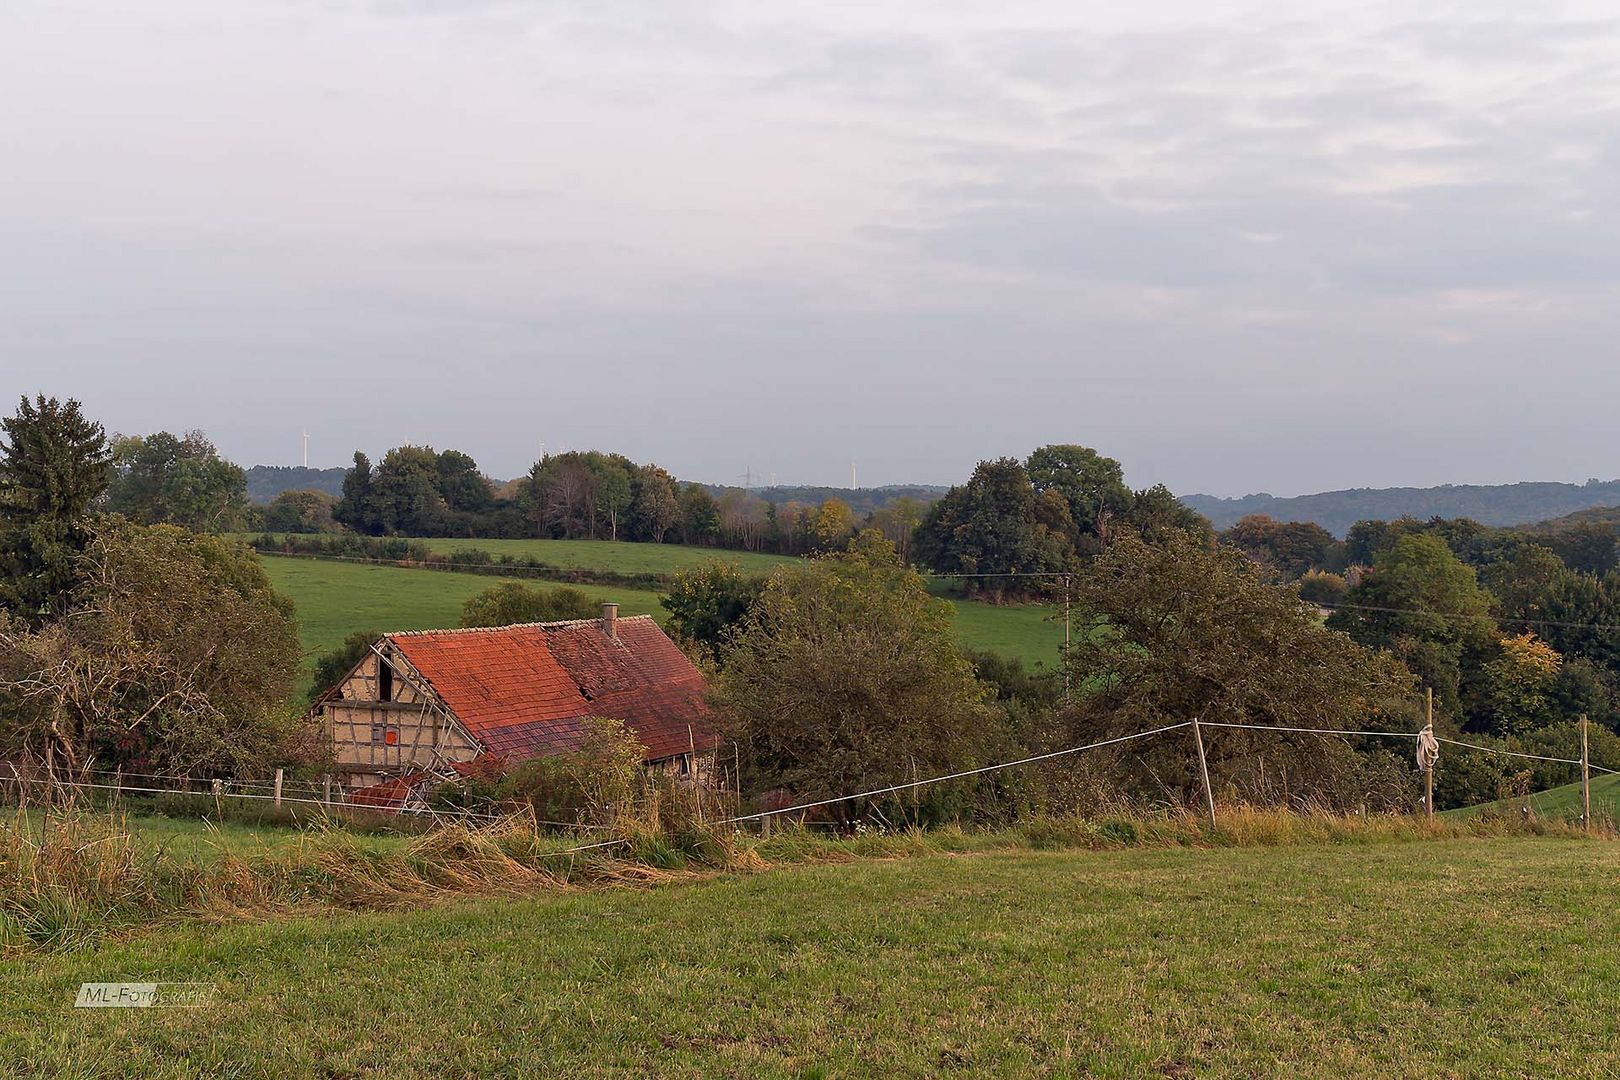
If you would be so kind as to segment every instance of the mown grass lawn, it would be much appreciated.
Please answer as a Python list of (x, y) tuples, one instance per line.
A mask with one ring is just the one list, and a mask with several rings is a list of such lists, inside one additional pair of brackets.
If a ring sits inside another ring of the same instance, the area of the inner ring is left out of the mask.
[[(459, 624), (461, 606), (468, 598), (505, 579), (484, 575), (280, 556), (261, 556), (274, 588), (293, 599), (297, 611), (301, 644), (310, 656), (335, 648), (347, 634), (358, 630), (389, 631), (453, 627)], [(1049, 621), (1054, 608), (1038, 605), (994, 605), (954, 599), (956, 633), (962, 644), (1022, 658), (1027, 665), (1039, 662), (1055, 667), (1062, 638), (1062, 623)], [(618, 602), (624, 615), (651, 614), (662, 623), (665, 616), (657, 593), (615, 586), (573, 585), (597, 600)], [(658, 545), (620, 545), (654, 548)]]
[[(792, 867), (639, 891), (614, 890), (376, 914), (163, 929), (121, 943), (35, 958), (0, 969), (0, 1057), (17, 1075), (174, 1077), (911, 1076), (1578, 1077), (1620, 1072), (1619, 848), (1609, 842), (1497, 838), (1235, 849), (1136, 849), (1113, 852), (1020, 852)], [(201, 1010), (73, 1010), (80, 981), (204, 981), (219, 986), (218, 1003)]]

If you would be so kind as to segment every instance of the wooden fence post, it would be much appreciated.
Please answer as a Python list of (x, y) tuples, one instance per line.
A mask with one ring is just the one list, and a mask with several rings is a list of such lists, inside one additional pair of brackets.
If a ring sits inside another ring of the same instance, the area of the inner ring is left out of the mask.
[(282, 791), (284, 771), (282, 767), (278, 767), (275, 772), (274, 781), (274, 806), (280, 808), (282, 804)]
[[(1434, 817), (1434, 764), (1428, 764), (1425, 769), (1425, 797), (1426, 821), (1431, 825)], [(1426, 724), (1432, 733), (1433, 727), (1433, 691), (1432, 687), (1426, 687), (1426, 710), (1425, 714)]]
[(1211, 829), (1215, 830), (1216, 822), (1215, 807), (1209, 775), (1204, 745), (1201, 733), (1200, 718), (1195, 716), (1192, 722), (1192, 726), (1198, 755)]
[(1582, 818), (1584, 828), (1588, 833), (1591, 829), (1590, 768), (1588, 733), (1588, 719), (1586, 714), (1582, 713), (1580, 718), (1583, 813)]
[(323, 775), (323, 804), (329, 807), (331, 803), (331, 799), (332, 779), (330, 774)]

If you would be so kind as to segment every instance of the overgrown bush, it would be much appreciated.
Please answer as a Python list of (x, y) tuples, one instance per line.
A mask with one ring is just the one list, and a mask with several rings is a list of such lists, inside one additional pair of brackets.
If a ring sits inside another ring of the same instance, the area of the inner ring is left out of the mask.
[(468, 599), (463, 606), (460, 625), (464, 627), (497, 627), (519, 624), (591, 618), (599, 610), (596, 602), (580, 590), (566, 586), (547, 589), (515, 582), (509, 582), (491, 587)]
[(131, 764), (145, 771), (208, 772), (223, 775), (261, 773), (310, 747), (298, 714), (290, 705), (302, 657), (290, 602), (273, 590), (258, 559), (236, 541), (165, 526), (144, 527), (114, 517), (96, 523), (94, 539), (83, 560), (83, 583), (69, 611), (34, 630), (0, 624), (0, 703), (12, 720), (0, 735), (12, 749), (50, 758), (73, 772), (93, 758), (101, 767)]
[(579, 744), (572, 750), (529, 758), (510, 766), (496, 760), (458, 781), (439, 785), (429, 796), (429, 806), (490, 811), (531, 810), (538, 820), (549, 823), (606, 825), (634, 815), (644, 788), (644, 746), (621, 721), (587, 717)]

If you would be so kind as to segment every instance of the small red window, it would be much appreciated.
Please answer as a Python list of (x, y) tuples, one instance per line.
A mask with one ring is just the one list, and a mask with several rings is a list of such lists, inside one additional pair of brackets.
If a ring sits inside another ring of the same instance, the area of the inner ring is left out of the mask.
[(398, 742), (398, 729), (393, 727), (389, 727), (385, 730), (384, 737), (384, 741), (385, 745), (396, 745)]

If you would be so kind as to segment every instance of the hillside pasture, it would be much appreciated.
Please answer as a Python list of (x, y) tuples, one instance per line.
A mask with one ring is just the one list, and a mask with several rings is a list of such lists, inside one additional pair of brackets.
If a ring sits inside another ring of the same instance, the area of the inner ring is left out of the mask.
[(625, 574), (670, 574), (712, 562), (733, 563), (746, 573), (765, 575), (778, 566), (799, 561), (787, 556), (684, 545), (618, 542), (599, 540), (418, 538), (430, 551), (446, 554), (462, 550), (484, 550), (497, 557), (532, 558), (553, 566), (572, 569), (593, 569)]
[[(455, 627), (465, 600), (501, 581), (514, 579), (551, 588), (554, 583), (519, 578), (284, 556), (260, 556), (275, 588), (293, 600), (297, 613), (301, 643), (310, 657), (336, 647), (348, 633), (360, 630), (392, 631)], [(1039, 605), (992, 605), (954, 598), (956, 636), (964, 645), (1017, 657), (1032, 665), (1038, 662), (1055, 667), (1063, 632), (1061, 622), (1049, 621), (1055, 608)], [(662, 624), (666, 616), (657, 593), (616, 586), (573, 585), (596, 600), (617, 602), (623, 615), (650, 614)], [(657, 547), (625, 544), (618, 547)]]
[[(273, 586), (295, 603), (301, 643), (310, 656), (335, 648), (348, 633), (361, 630), (385, 632), (456, 627), (459, 623), (462, 605), (473, 596), (501, 582), (515, 578), (283, 556), (261, 556)], [(619, 603), (622, 615), (652, 615), (661, 621), (667, 613), (659, 606), (657, 593), (614, 586), (570, 585), (595, 599)], [(525, 580), (526, 584), (555, 587), (555, 583)]]
[[(222, 1075), (416, 1078), (483, 1075), (823, 1077), (894, 1076), (1598, 1077), (1620, 1072), (1620, 956), (1606, 946), (1620, 930), (1612, 895), (1620, 854), (1613, 842), (1495, 837), (1240, 848), (1139, 848), (1110, 851), (1018, 851), (784, 866), (759, 874), (724, 874), (652, 888), (559, 892), (521, 900), (474, 899), (422, 909), (215, 925), (184, 924), (0, 968), (9, 1021), (0, 1031), (0, 1057), (21, 1075), (164, 1078)], [(72, 1008), (81, 981), (194, 981), (217, 986), (220, 1000), (204, 1009), (126, 1010)]]
[[(1582, 786), (1577, 782), (1547, 789), (1521, 797), (1508, 798), (1443, 812), (1442, 817), (1463, 818), (1483, 815), (1518, 816), (1526, 809), (1538, 817), (1578, 822), (1582, 812)], [(1592, 815), (1595, 821), (1620, 821), (1620, 775), (1594, 773), (1591, 780)]]

